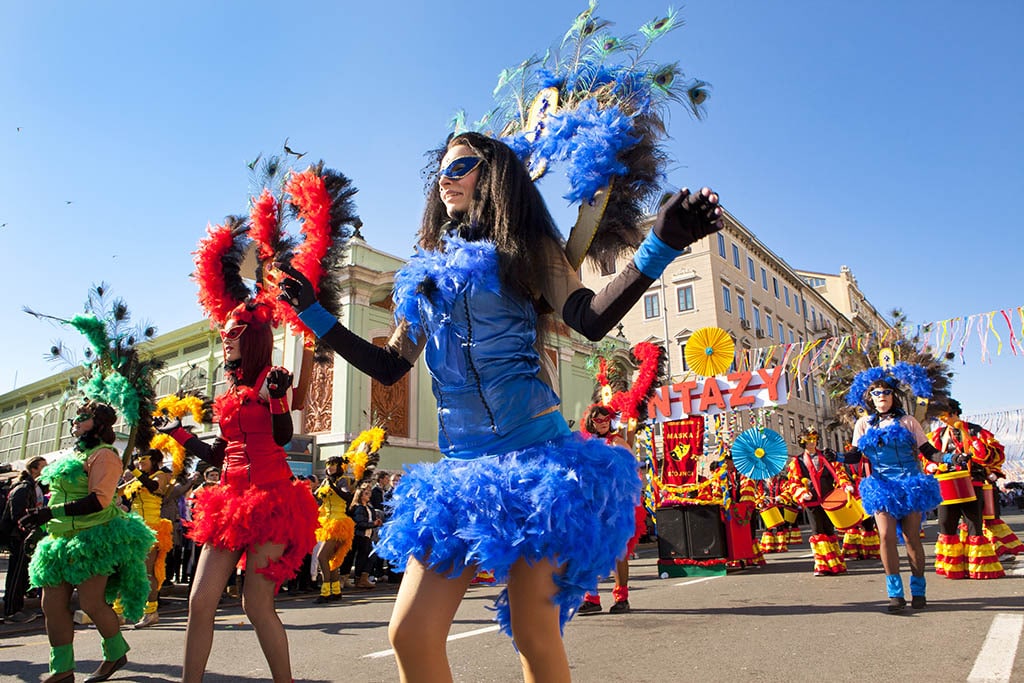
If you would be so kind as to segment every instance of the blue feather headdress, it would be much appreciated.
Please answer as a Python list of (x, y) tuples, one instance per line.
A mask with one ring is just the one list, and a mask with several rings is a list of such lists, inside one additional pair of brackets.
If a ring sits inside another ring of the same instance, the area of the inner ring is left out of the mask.
[(675, 10), (640, 27), (639, 34), (621, 38), (608, 33), (609, 22), (595, 16), (596, 0), (591, 0), (587, 9), (578, 15), (556, 50), (549, 50), (542, 59), (534, 56), (501, 73), (494, 93), (496, 107), (476, 123), (468, 125), (462, 112), (453, 119), (454, 133), (473, 130), (494, 135), (510, 146), (526, 164), (535, 180), (556, 164), (563, 166), (569, 187), (564, 197), (572, 203), (592, 203), (600, 190), (608, 188), (608, 203), (586, 255), (600, 263), (607, 263), (629, 248), (636, 248), (643, 236), (640, 224), (659, 198), (668, 155), (659, 147), (666, 136), (663, 115), (671, 103), (683, 103), (694, 117), (701, 118), (709, 86), (705, 81), (685, 77), (677, 63), (661, 64), (646, 59), (653, 43), (683, 24)]
[(870, 385), (879, 380), (884, 381), (895, 389), (902, 385), (908, 387), (914, 396), (922, 398), (932, 398), (932, 382), (925, 368), (918, 365), (900, 361), (889, 367), (872, 367), (857, 374), (854, 379), (847, 395), (847, 404), (853, 406), (867, 407), (865, 396)]

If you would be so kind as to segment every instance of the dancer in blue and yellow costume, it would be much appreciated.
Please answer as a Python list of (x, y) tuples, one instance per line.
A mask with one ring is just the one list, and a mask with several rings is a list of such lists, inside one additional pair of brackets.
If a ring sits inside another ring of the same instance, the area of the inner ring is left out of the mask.
[(74, 625), (69, 607), (73, 591), (77, 588), (81, 607), (95, 624), (102, 638), (103, 662), (94, 674), (85, 679), (88, 683), (106, 680), (127, 662), (126, 654), (129, 648), (119, 630), (118, 617), (108, 603), (120, 598), (126, 617), (136, 622), (142, 617), (150, 586), (145, 561), (156, 537), (138, 515), (126, 513), (113, 502), (123, 468), (121, 460), (113, 446), (116, 412), (108, 405), (91, 400), (80, 407), (72, 423), (72, 434), (77, 440), (74, 453), (45, 468), (39, 480), (52, 490), (48, 506), (32, 511), (19, 522), (22, 528), (33, 528), (45, 524), (48, 534), (39, 544), (29, 568), (32, 585), (43, 588), (42, 603), (50, 647), (50, 675), (43, 683), (61, 683), (74, 680), (75, 659), (73, 649)]
[[(897, 545), (897, 523), (908, 529), (920, 529), (921, 514), (938, 506), (942, 499), (937, 482), (922, 472), (919, 454), (934, 461), (942, 458), (928, 440), (919, 422), (904, 411), (904, 386), (908, 386), (916, 397), (931, 398), (932, 384), (924, 368), (900, 361), (891, 367), (878, 367), (863, 371), (855, 377), (847, 396), (847, 403), (867, 410), (853, 426), (853, 447), (846, 452), (845, 461), (850, 465), (866, 458), (871, 464), (870, 474), (861, 481), (859, 488), (865, 510), (875, 517), (880, 538), (880, 552), (886, 579), (889, 612), (899, 612), (906, 606)], [(911, 572), (910, 585), (913, 609), (926, 607), (925, 557), (922, 543), (918, 534), (907, 534), (905, 540)]]

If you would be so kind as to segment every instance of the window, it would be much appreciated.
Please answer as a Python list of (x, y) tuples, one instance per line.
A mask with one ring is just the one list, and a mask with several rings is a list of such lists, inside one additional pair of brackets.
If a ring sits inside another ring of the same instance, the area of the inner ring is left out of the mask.
[(756, 282), (756, 271), (754, 262), (752, 258), (748, 256), (747, 258), (748, 272), (750, 280)]
[(794, 331), (791, 328), (788, 332), (788, 337), (790, 345), (791, 344), (795, 343)]
[(743, 296), (737, 296), (738, 310), (739, 316), (742, 321), (747, 319), (745, 300)]
[(159, 398), (174, 393), (177, 389), (177, 382), (174, 376), (169, 375), (165, 375), (157, 381), (155, 389), (155, 396)]
[(731, 291), (729, 287), (723, 285), (723, 307), (725, 311), (731, 313), (732, 311)]
[(773, 292), (776, 299), (779, 299), (780, 297), (779, 283), (777, 277), (773, 276), (772, 278), (773, 286)]
[(656, 291), (655, 293), (646, 294), (644, 297), (644, 315), (645, 319), (650, 319), (659, 317), (660, 311), (659, 295)]
[(718, 233), (717, 237), (718, 241), (718, 247), (719, 253), (722, 258), (727, 258), (725, 237), (722, 233)]
[(801, 309), (799, 299), (794, 293), (794, 308), (795, 312), (799, 315), (801, 313)]
[(756, 330), (760, 330), (762, 328), (761, 313), (760, 309), (756, 307), (753, 307), (754, 321), (754, 325)]
[(680, 312), (689, 311), (694, 309), (693, 290), (693, 286), (685, 286), (677, 288), (677, 297), (678, 311)]
[(732, 245), (733, 261), (736, 268), (741, 268), (741, 261), (740, 252), (738, 247), (735, 243)]
[(765, 291), (768, 291), (768, 282), (767, 273), (765, 267), (760, 269), (762, 284), (762, 286)]
[[(813, 306), (811, 306), (810, 309), (810, 321), (813, 325), (815, 318), (815, 310)], [(807, 307), (805, 306), (804, 314), (804, 318), (807, 319)]]
[(785, 341), (784, 329), (783, 325), (780, 321), (778, 324), (778, 337), (779, 341), (784, 343)]
[(766, 330), (768, 338), (774, 338), (774, 332), (772, 316), (770, 314), (766, 314)]
[(790, 306), (790, 294), (788, 286), (784, 285), (783, 289), (785, 305), (788, 307)]
[(680, 341), (680, 347), (682, 367), (683, 372), (689, 372), (688, 364), (686, 360), (685, 347), (688, 338)]

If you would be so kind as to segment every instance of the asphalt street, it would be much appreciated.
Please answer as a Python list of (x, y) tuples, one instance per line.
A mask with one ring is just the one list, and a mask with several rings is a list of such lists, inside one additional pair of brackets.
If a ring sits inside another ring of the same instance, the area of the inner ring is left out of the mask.
[[(983, 581), (952, 581), (936, 577), (929, 566), (928, 609), (885, 614), (884, 584), (880, 561), (850, 562), (847, 576), (813, 577), (810, 550), (806, 542), (784, 554), (768, 555), (767, 567), (732, 572), (723, 577), (658, 578), (656, 545), (640, 546), (640, 559), (632, 562), (631, 613), (610, 616), (611, 583), (602, 584), (605, 613), (576, 618), (566, 627), (565, 640), (575, 681), (665, 682), (670, 681), (733, 682), (822, 681), (981, 682), (1024, 681), (1024, 655), (1020, 654), (1024, 617), (1024, 559), (1006, 564), (1007, 578)], [(312, 595), (280, 596), (279, 612), (288, 629), (293, 670), (296, 681), (396, 681), (398, 676), (385, 632), (396, 587), (382, 584), (372, 591), (349, 591), (339, 603), (315, 606)], [(488, 608), (501, 586), (471, 587), (452, 627), (447, 651), (457, 682), (521, 681), (518, 658), (508, 638), (498, 632)], [(132, 648), (128, 665), (110, 680), (144, 683), (178, 679), (186, 618), (184, 587), (174, 587), (163, 600), (159, 625), (125, 634)], [(225, 600), (220, 611), (206, 680), (215, 683), (268, 680), (269, 672), (252, 629), (235, 600)], [(0, 625), (0, 681), (36, 681), (46, 670), (48, 647), (41, 619), (25, 626)], [(80, 626), (75, 634), (80, 680), (100, 663), (99, 637), (92, 626)], [(1024, 535), (1024, 513), (1003, 515), (1018, 535)], [(926, 553), (934, 558), (935, 521), (926, 525)]]

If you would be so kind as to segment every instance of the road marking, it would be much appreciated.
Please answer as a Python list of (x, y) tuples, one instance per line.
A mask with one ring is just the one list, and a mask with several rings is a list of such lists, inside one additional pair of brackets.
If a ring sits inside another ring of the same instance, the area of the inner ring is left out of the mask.
[(706, 577), (698, 578), (683, 582), (675, 584), (673, 586), (682, 586), (691, 585), (702, 582), (717, 579), (722, 577), (720, 576), (708, 576)]
[[(495, 625), (478, 629), (448, 636), (447, 642), (449, 642), (464, 638), (495, 632), (499, 630), (499, 626)], [(381, 658), (395, 655), (393, 648), (364, 655), (360, 658)]]
[(1022, 629), (1024, 625), (1024, 615), (1008, 614), (997, 614), (994, 618), (982, 648), (967, 679), (968, 683), (1004, 683), (1009, 681)]

